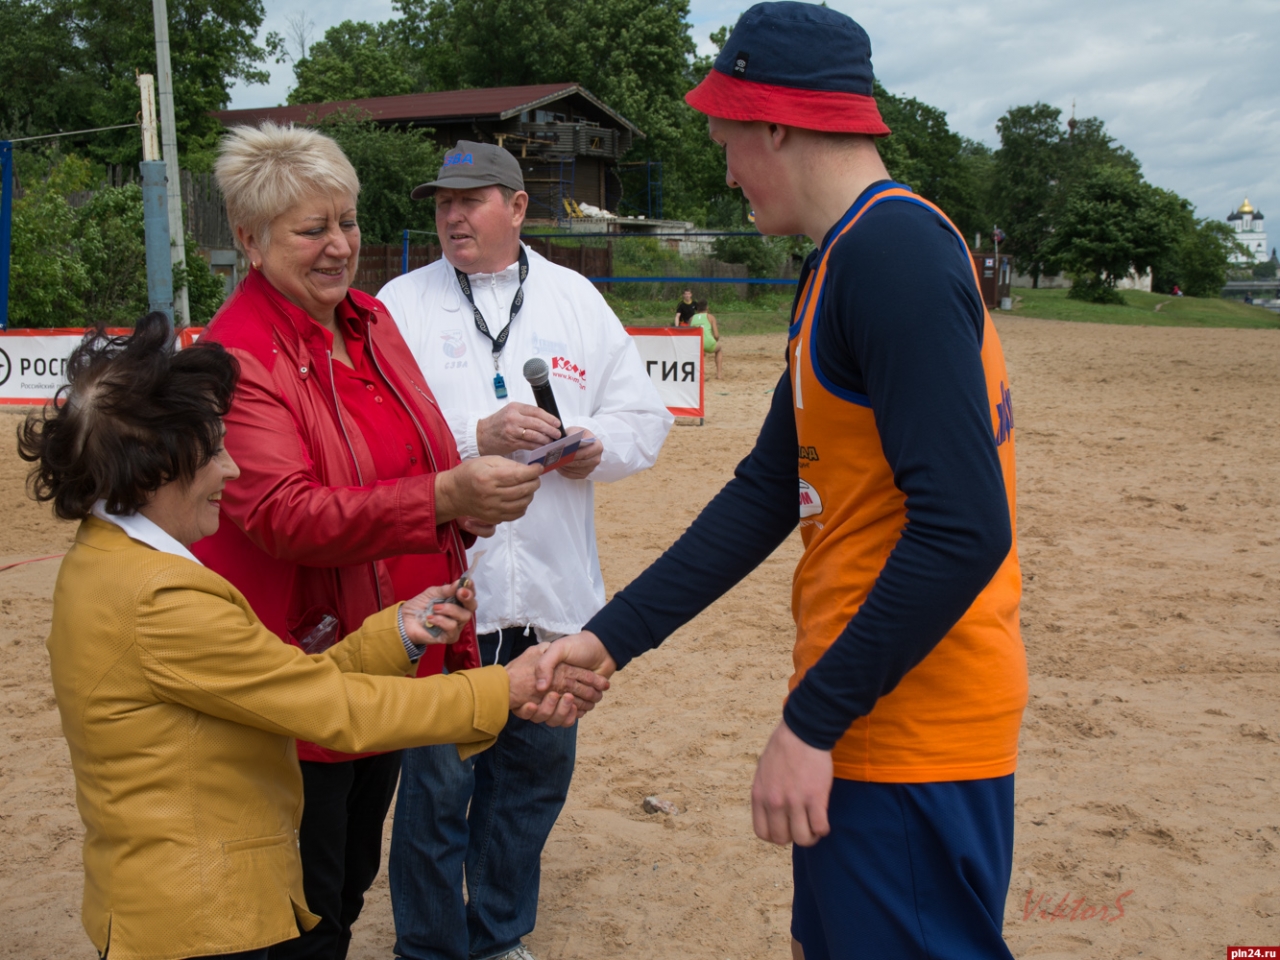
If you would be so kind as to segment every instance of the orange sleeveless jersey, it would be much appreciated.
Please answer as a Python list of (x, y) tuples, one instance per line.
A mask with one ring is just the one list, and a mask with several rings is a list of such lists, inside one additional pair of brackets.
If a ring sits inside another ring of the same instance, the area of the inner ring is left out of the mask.
[[(832, 239), (798, 299), (789, 353), (800, 454), (800, 523), (805, 549), (794, 575), (792, 607), (797, 629), (791, 690), (838, 637), (866, 599), (907, 522), (904, 494), (894, 484), (892, 469), (885, 459), (872, 408), (835, 395), (820, 382), (809, 359), (831, 250), (867, 210), (884, 201), (910, 201), (930, 208), (955, 231), (943, 212), (902, 187), (890, 187), (869, 197)], [(1018, 627), (1021, 578), (1015, 542), (998, 572), (948, 634), (869, 714), (856, 720), (833, 750), (835, 777), (852, 780), (909, 783), (981, 779), (1010, 775), (1016, 768), (1018, 732), (1027, 697), (1025, 654)], [(997, 332), (984, 308), (982, 359), (1012, 523), (1016, 520), (1014, 441), (1008, 379)]]

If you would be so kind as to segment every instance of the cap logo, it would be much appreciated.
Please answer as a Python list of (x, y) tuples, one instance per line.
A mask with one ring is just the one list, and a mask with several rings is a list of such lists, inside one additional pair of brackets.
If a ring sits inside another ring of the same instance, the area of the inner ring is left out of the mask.
[(450, 155), (446, 155), (443, 166), (446, 167), (459, 164), (474, 164), (473, 155), (469, 153), (464, 154), (460, 153)]
[(733, 72), (736, 75), (741, 76), (745, 75), (749, 60), (749, 52), (745, 51), (739, 51), (736, 56), (734, 61)]

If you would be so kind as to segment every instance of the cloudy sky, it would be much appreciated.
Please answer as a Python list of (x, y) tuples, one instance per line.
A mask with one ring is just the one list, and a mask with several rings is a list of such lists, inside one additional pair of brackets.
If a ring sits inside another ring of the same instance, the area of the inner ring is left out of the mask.
[[(1148, 180), (1191, 199), (1201, 216), (1223, 217), (1245, 197), (1280, 221), (1280, 0), (1003, 0), (828, 0), (829, 5), (856, 18), (871, 34), (875, 72), (890, 91), (919, 98), (946, 111), (953, 130), (996, 147), (995, 121), (1009, 106), (1044, 101), (1069, 113), (1074, 100), (1078, 115), (1102, 117), (1112, 135), (1138, 155)], [(350, 5), (334, 0), (268, 0), (266, 29), (286, 30), (286, 18), (303, 10), (316, 25), (315, 37), (352, 14)], [(693, 33), (705, 53), (711, 50), (707, 35), (750, 5), (739, 0), (691, 0)], [(271, 85), (235, 89), (233, 108), (282, 103), (292, 81), (292, 71), (286, 65), (274, 67)], [(359, 6), (359, 17), (375, 22), (395, 15), (389, 0), (367, 0)]]

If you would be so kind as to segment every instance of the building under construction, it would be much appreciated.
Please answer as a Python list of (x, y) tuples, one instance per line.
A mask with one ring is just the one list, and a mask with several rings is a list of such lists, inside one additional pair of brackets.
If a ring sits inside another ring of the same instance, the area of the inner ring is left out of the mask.
[[(440, 145), (451, 146), (460, 139), (500, 144), (519, 158), (530, 199), (529, 220), (561, 221), (582, 216), (582, 203), (616, 213), (624, 195), (619, 160), (644, 133), (576, 82), (522, 86), (433, 92), (335, 102), (217, 112), (216, 116), (226, 126), (271, 120), (281, 124), (309, 124), (335, 111), (357, 110), (384, 126), (429, 127)], [(628, 200), (631, 211), (661, 218), (660, 184), (647, 164), (642, 164)], [(433, 177), (436, 171), (421, 171), (425, 180)]]

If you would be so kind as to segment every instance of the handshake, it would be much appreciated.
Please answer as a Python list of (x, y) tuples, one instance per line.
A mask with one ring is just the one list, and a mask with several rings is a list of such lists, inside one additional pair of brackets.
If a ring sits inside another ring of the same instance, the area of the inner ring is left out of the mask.
[[(599, 702), (610, 685), (608, 678), (617, 667), (599, 640), (590, 632), (561, 637), (553, 643), (539, 643), (505, 666), (509, 681), (509, 709), (520, 718), (553, 726), (570, 726)], [(455, 643), (476, 608), (475, 592), (468, 579), (442, 586), (432, 587), (402, 605), (400, 619), (405, 635), (418, 646)]]

